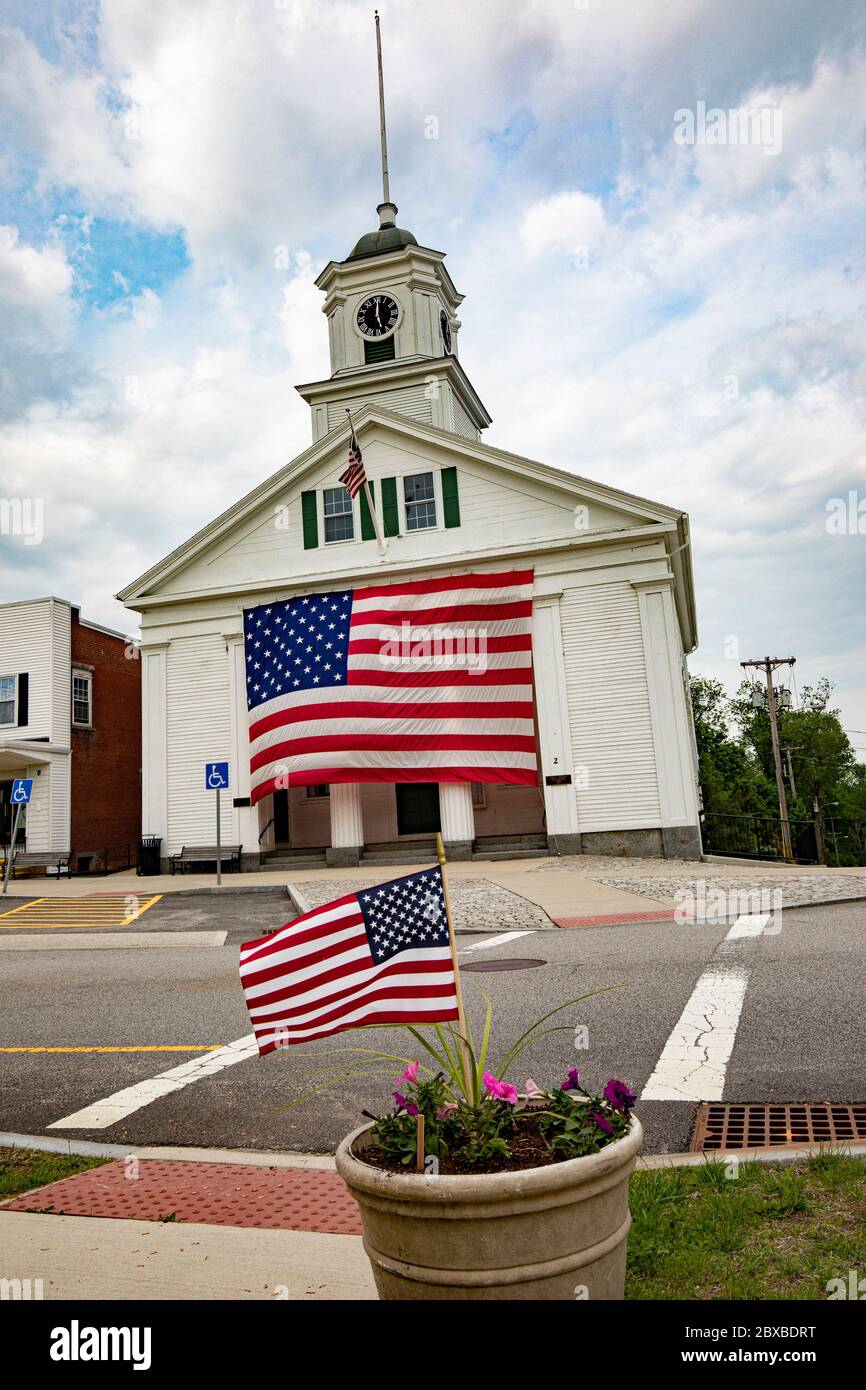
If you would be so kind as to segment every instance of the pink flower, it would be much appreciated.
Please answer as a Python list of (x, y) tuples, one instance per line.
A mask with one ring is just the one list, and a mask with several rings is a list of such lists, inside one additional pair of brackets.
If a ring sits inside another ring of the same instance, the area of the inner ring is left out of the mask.
[(537, 1096), (541, 1096), (545, 1093), (542, 1090), (532, 1078), (527, 1078), (525, 1084), (525, 1093), (528, 1100)]
[(447, 1103), (439, 1108), (437, 1112), (437, 1119), (441, 1121), (448, 1117), (452, 1113), (456, 1112), (458, 1108), (456, 1103)]
[(400, 1077), (399, 1080), (417, 1084), (418, 1078), (419, 1063), (416, 1061), (407, 1065)]
[(483, 1081), (488, 1092), (492, 1097), (513, 1105), (517, 1103), (517, 1091), (515, 1086), (496, 1079), (489, 1073), (484, 1072)]

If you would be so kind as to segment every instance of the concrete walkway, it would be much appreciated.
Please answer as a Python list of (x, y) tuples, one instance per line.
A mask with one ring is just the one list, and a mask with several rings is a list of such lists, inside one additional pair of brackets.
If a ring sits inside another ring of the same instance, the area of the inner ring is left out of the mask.
[(42, 1280), (44, 1299), (95, 1300), (374, 1300), (377, 1293), (360, 1237), (299, 1231), (246, 1228), (0, 1211), (0, 1278)]

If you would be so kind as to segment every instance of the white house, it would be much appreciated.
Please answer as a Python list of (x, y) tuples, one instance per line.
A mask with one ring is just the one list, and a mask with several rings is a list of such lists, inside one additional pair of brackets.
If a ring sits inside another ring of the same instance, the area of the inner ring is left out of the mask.
[[(456, 855), (547, 848), (554, 853), (596, 852), (699, 857), (697, 766), (684, 657), (697, 644), (688, 524), (684, 513), (481, 442), (490, 418), (460, 363), (458, 310), (462, 301), (438, 253), (395, 225), (396, 207), (386, 201), (379, 208), (381, 226), (319, 275), (330, 340), (331, 376), (297, 387), (311, 408), (313, 445), (122, 591), (119, 598), (142, 615), (143, 833), (161, 835), (165, 854), (213, 841), (213, 801), (203, 786), (202, 762), (228, 757), (234, 782), (224, 839), (242, 843), (246, 862), (300, 856), (340, 863), (391, 858), (439, 828)], [(533, 569), (533, 647), (539, 766), (538, 787), (446, 783), (291, 786), (251, 805), (242, 610), (257, 604), (367, 583), (508, 568)], [(388, 545), (381, 556), (363, 493), (353, 501), (340, 483), (350, 437), (346, 408), (350, 407)]]
[(137, 651), (125, 636), (83, 619), (77, 606), (54, 597), (0, 604), (0, 846), (9, 845), (15, 811), (9, 800), (14, 779), (33, 779), (32, 799), (19, 820), (17, 842), (29, 852), (71, 854), (73, 867), (80, 872), (87, 865), (110, 868), (130, 861), (139, 838), (140, 753), (140, 696)]

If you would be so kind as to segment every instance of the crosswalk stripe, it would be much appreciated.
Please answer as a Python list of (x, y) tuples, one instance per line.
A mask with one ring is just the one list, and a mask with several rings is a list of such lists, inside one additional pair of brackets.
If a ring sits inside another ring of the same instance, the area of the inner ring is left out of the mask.
[[(722, 1101), (728, 1062), (732, 1054), (748, 985), (749, 970), (743, 962), (727, 964), (711, 962), (701, 975), (677, 1023), (671, 1032), (653, 1071), (641, 1094), (643, 1100)], [(721, 944), (720, 951), (729, 943), (759, 938), (773, 922), (772, 913), (738, 916)]]

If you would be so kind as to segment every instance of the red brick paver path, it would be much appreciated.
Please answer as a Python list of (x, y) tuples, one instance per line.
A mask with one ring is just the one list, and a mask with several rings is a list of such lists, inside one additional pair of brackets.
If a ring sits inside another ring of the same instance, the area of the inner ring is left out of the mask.
[(116, 1161), (61, 1180), (1, 1204), (0, 1211), (51, 1211), (56, 1214), (128, 1218), (157, 1221), (172, 1218), (180, 1222), (197, 1222), (225, 1226), (312, 1231), (356, 1235), (362, 1230), (358, 1208), (339, 1174), (330, 1171), (262, 1167), (249, 1165), (141, 1159)]

